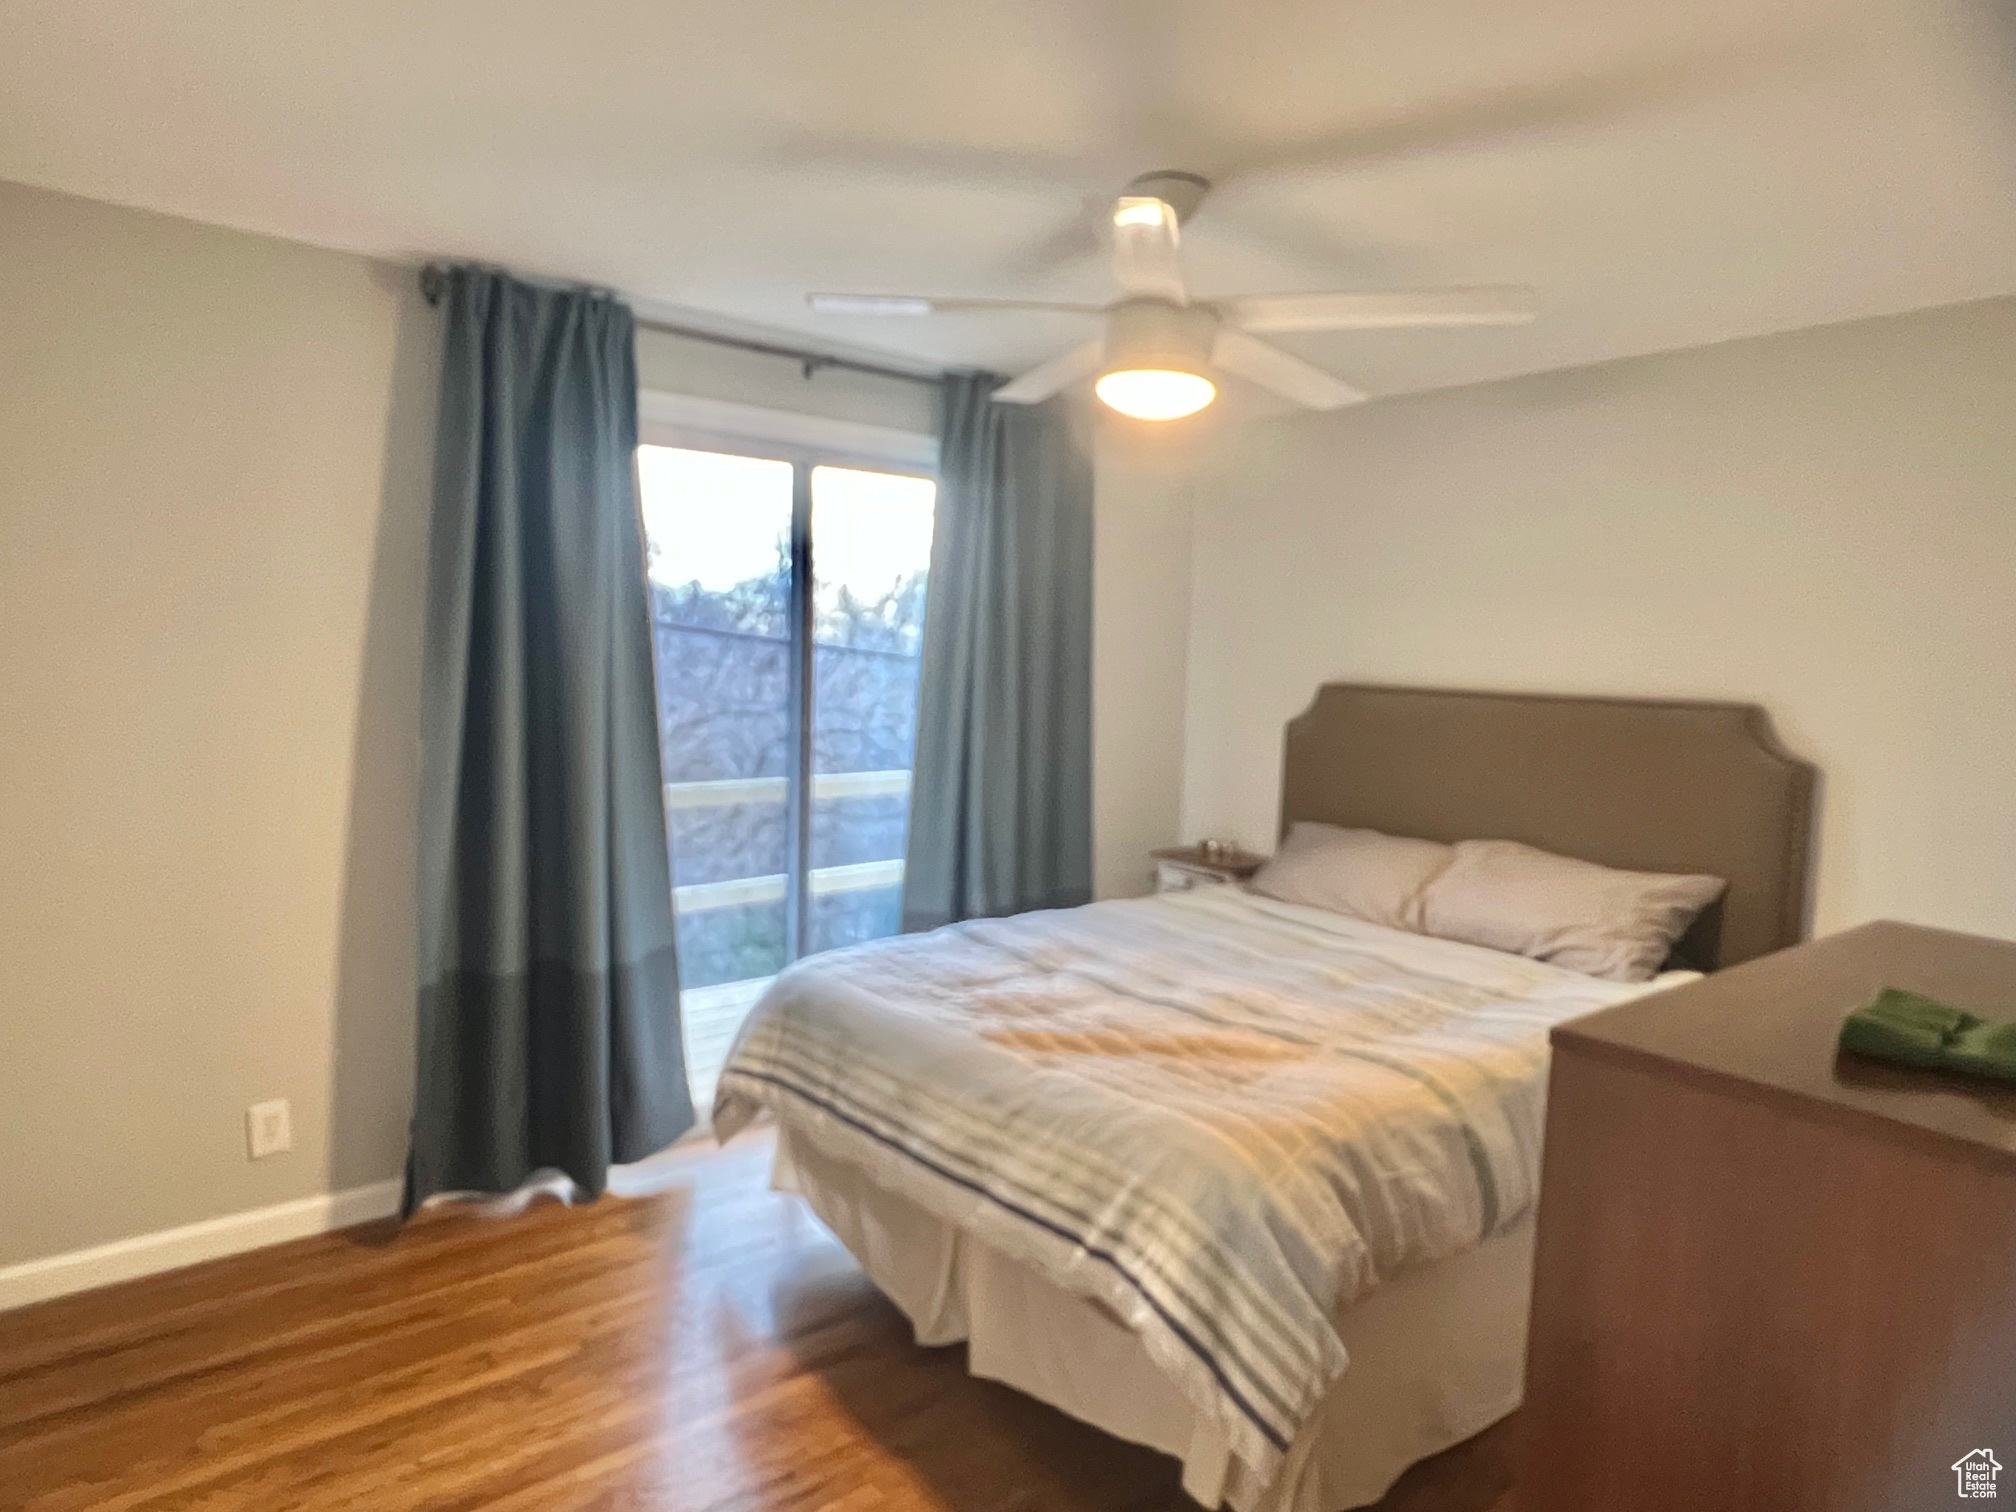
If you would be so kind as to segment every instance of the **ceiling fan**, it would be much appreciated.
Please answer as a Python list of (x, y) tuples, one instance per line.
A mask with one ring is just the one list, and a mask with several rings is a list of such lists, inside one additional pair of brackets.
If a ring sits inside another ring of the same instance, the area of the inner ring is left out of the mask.
[(1513, 287), (1462, 287), (1406, 292), (1348, 292), (1238, 296), (1193, 302), (1183, 280), (1179, 256), (1179, 228), (1201, 204), (1211, 185), (1197, 173), (1162, 171), (1137, 176), (1116, 201), (1110, 217), (1112, 267), (1123, 297), (1105, 306), (1055, 302), (822, 293), (808, 295), (810, 306), (823, 313), (898, 317), (1019, 311), (1079, 314), (1103, 319), (1103, 334), (1025, 372), (993, 392), (996, 402), (1035, 404), (1089, 377), (1101, 402), (1122, 413), (1143, 420), (1173, 420), (1202, 410), (1217, 397), (1217, 375), (1231, 374), (1310, 409), (1332, 409), (1366, 400), (1370, 395), (1253, 333), (1526, 324), (1534, 318), (1529, 291)]

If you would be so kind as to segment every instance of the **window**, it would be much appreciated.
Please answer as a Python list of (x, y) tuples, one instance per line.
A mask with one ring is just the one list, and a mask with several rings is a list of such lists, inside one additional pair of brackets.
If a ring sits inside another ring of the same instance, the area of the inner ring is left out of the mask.
[(799, 955), (891, 934), (898, 930), (925, 594), (936, 488), (930, 477), (775, 447), (766, 456), (752, 443), (733, 451), (683, 444), (640, 447), (639, 474), (648, 553), (663, 771), (691, 1073), (697, 1101), (706, 1102), (735, 1030), (770, 976)]

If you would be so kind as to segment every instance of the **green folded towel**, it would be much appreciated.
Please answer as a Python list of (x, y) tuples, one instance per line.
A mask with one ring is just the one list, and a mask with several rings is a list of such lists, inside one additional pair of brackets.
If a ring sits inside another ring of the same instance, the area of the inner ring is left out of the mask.
[(1895, 1063), (2016, 1082), (2016, 1022), (1994, 1023), (1913, 992), (1885, 987), (1870, 1002), (1849, 1014), (1842, 1026), (1839, 1043), (1842, 1050)]

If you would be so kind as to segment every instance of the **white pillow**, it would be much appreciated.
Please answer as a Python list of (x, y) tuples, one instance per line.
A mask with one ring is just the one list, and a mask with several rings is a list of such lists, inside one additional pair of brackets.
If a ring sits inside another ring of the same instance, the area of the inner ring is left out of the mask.
[(1652, 979), (1698, 914), (1726, 890), (1725, 880), (1707, 876), (1624, 871), (1569, 858), (1507, 840), (1471, 840), (1456, 844), (1451, 862), (1423, 889), (1418, 915), (1422, 932), (1527, 956), (1590, 975), (1634, 983)]
[(1452, 846), (1428, 840), (1391, 836), (1375, 831), (1297, 821), (1272, 858), (1249, 881), (1252, 889), (1277, 900), (1321, 908), (1392, 928), (1419, 930), (1419, 902), (1424, 886), (1449, 863), (1454, 853)]

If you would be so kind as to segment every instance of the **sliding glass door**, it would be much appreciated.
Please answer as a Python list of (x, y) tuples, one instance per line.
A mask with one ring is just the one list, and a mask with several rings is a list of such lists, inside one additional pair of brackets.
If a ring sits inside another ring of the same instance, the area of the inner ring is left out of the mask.
[(801, 950), (816, 951), (892, 934), (899, 928), (925, 594), (936, 486), (929, 478), (820, 465), (811, 471), (812, 617), (812, 683), (807, 894)]
[(769, 977), (798, 955), (891, 934), (898, 929), (922, 624), (936, 484), (927, 477), (831, 463), (814, 456), (759, 456), (698, 448), (646, 445), (638, 453), (649, 561), (662, 755), (691, 1070), (698, 1099), (706, 1100), (735, 1029)]

